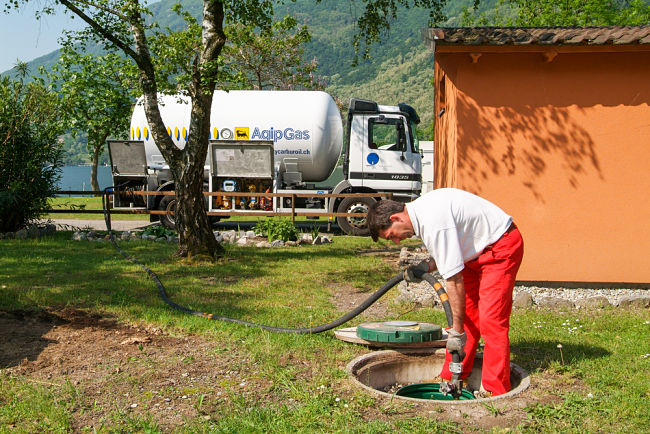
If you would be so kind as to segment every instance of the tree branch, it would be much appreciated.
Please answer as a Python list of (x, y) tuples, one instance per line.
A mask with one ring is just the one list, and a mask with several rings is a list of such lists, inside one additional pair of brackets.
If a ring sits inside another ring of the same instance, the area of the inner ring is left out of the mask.
[[(98, 23), (86, 14), (69, 0), (59, 0), (65, 7), (78, 16), (87, 23), (100, 35), (114, 44), (135, 60), (136, 62), (140, 62), (137, 53), (112, 33), (108, 31)], [(111, 13), (116, 13), (112, 11), (106, 10)], [(96, 7), (98, 6), (94, 5), (92, 6)], [(117, 14), (116, 14), (118, 16), (122, 16)], [(124, 19), (128, 21), (125, 17)]]

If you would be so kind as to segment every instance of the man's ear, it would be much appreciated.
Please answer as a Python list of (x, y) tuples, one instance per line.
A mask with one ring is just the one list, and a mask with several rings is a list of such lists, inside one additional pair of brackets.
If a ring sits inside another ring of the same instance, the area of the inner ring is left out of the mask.
[(397, 222), (402, 222), (403, 220), (401, 214), (402, 213), (395, 213), (390, 216), (390, 220), (392, 223)]

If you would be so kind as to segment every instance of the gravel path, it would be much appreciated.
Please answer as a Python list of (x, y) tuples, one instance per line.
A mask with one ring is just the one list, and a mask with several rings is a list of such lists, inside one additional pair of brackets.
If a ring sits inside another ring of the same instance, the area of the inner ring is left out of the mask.
[[(87, 228), (95, 230), (106, 230), (106, 225), (103, 219), (86, 220), (74, 219), (51, 219), (51, 222), (55, 224), (58, 230), (69, 230), (72, 228), (78, 228), (85, 229)], [(159, 223), (151, 223), (145, 220), (115, 220), (111, 219), (111, 226), (113, 230), (122, 231), (126, 231), (138, 229), (142, 229), (150, 225)], [(42, 221), (41, 223), (46, 223), (46, 221)]]
[(551, 297), (569, 300), (575, 303), (589, 298), (601, 296), (605, 297), (614, 305), (618, 305), (621, 299), (626, 297), (649, 296), (650, 292), (646, 289), (632, 289), (624, 288), (614, 289), (616, 288), (609, 289), (575, 288), (577, 289), (557, 287), (559, 288), (550, 288), (534, 286), (516, 286), (514, 289), (514, 297), (518, 293), (523, 291), (528, 292), (533, 296), (533, 300), (537, 303), (545, 297)]

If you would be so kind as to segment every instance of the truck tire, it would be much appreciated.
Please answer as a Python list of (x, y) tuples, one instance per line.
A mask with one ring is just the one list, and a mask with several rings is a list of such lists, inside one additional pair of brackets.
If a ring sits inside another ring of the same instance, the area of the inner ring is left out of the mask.
[[(158, 210), (163, 211), (175, 211), (175, 196), (163, 196), (163, 197), (158, 206)], [(160, 221), (162, 225), (166, 228), (171, 230), (175, 230), (175, 220), (173, 215), (165, 214), (167, 215), (160, 215)]]
[[(363, 236), (369, 236), (369, 230), (367, 226), (366, 217), (337, 217), (337, 223), (343, 232), (344, 232), (348, 235)], [(340, 203), (336, 212), (343, 213), (367, 213), (371, 205), (377, 201), (370, 197), (361, 197), (357, 198), (353, 197), (345, 197)]]

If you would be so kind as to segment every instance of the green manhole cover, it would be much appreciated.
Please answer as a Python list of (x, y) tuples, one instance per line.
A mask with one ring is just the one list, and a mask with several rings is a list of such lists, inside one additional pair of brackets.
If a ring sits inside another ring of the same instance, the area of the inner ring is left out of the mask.
[[(440, 383), (416, 383), (403, 387), (396, 392), (396, 395), (412, 398), (434, 400), (452, 401), (455, 399), (450, 395), (444, 396), (440, 391)], [(461, 395), (458, 400), (471, 400), (475, 399), (474, 395), (466, 389), (463, 389)]]
[(414, 321), (388, 321), (386, 322), (375, 322), (365, 323), (357, 326), (357, 336), (368, 341), (379, 342), (411, 343), (422, 342), (427, 342), (442, 339), (442, 327), (436, 324), (416, 322)]

